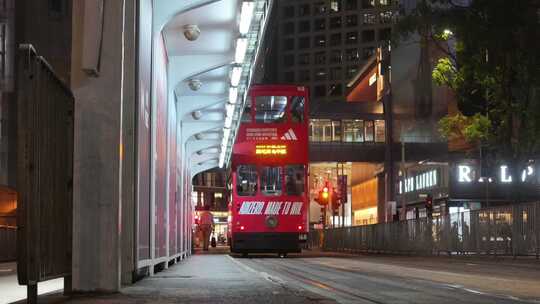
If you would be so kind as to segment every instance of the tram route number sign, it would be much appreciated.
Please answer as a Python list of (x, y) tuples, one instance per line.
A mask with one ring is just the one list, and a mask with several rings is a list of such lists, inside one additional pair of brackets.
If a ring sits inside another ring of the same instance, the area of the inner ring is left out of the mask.
[(242, 203), (239, 212), (240, 215), (301, 215), (302, 207), (304, 202), (291, 202), (287, 201), (283, 202), (275, 202), (247, 201)]

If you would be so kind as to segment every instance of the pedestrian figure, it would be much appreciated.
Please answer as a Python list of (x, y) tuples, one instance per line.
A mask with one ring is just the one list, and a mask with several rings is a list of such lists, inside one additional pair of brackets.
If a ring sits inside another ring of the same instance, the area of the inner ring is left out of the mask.
[(210, 236), (214, 228), (214, 221), (213, 214), (208, 210), (210, 209), (209, 205), (205, 205), (204, 207), (204, 211), (200, 214), (200, 225), (202, 233), (203, 243), (203, 249), (204, 251), (208, 251), (210, 239)]

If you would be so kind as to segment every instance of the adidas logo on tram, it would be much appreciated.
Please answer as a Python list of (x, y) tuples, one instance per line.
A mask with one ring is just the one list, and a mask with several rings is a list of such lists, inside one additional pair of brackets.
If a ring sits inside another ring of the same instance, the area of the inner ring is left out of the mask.
[(295, 141), (299, 139), (296, 136), (296, 135), (292, 129), (289, 129), (281, 138), (281, 140), (290, 140)]

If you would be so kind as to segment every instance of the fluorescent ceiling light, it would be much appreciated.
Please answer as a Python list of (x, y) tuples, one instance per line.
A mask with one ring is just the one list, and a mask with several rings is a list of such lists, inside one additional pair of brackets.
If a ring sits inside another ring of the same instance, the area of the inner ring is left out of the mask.
[(248, 1), (246, 1), (242, 3), (242, 5), (240, 19), (239, 32), (243, 35), (245, 35), (249, 30), (251, 23), (253, 15), (254, 7), (254, 2)]
[(235, 87), (230, 87), (229, 92), (229, 103), (234, 104), (237, 102), (238, 94), (238, 89)]
[(234, 111), (235, 107), (234, 104), (227, 104), (226, 107), (226, 116), (231, 116), (232, 118)]
[(231, 75), (231, 86), (235, 87), (239, 84), (242, 73), (242, 67), (233, 67)]
[(243, 63), (244, 59), (246, 54), (247, 48), (248, 43), (247, 38), (240, 38), (238, 39), (237, 40), (235, 54), (235, 62), (238, 63)]

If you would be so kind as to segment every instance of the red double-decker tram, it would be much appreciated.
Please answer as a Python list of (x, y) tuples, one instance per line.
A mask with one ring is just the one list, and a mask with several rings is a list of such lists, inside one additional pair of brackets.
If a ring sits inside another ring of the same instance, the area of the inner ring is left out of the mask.
[(307, 239), (309, 199), (307, 179), (308, 157), (308, 92), (305, 87), (285, 85), (258, 85), (251, 88), (247, 107), (238, 132), (232, 155), (232, 200), (230, 204), (229, 232), (231, 251), (245, 254), (249, 253), (272, 252), (282, 254), (301, 251), (301, 243)]

